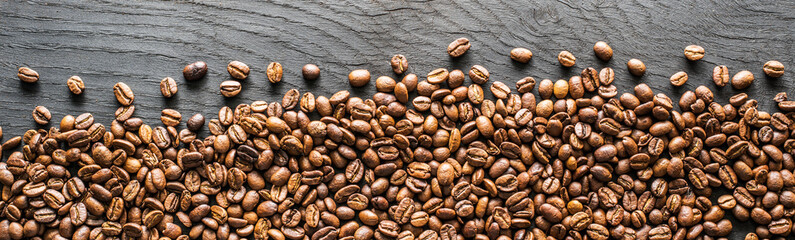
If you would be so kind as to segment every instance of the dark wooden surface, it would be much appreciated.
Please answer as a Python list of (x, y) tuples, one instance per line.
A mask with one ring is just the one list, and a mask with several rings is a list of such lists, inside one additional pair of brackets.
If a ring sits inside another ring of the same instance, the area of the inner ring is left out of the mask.
[[(542, 79), (565, 79), (589, 66), (598, 68), (610, 66), (617, 70), (615, 84), (622, 93), (641, 82), (678, 100), (678, 94), (704, 84), (715, 91), (717, 101), (725, 103), (729, 96), (739, 92), (730, 87), (718, 88), (710, 81), (712, 68), (717, 65), (727, 65), (732, 73), (747, 69), (755, 75), (756, 81), (746, 92), (759, 100), (762, 110), (775, 111), (772, 98), (775, 93), (784, 91), (795, 97), (793, 90), (793, 37), (795, 33), (795, 1), (660, 1), (648, 0), (626, 1), (560, 1), (540, 2), (476, 0), (451, 2), (408, 1), (335, 1), (315, 4), (289, 0), (264, 3), (241, 1), (186, 2), (100, 1), (84, 2), (0, 1), (0, 123), (6, 140), (36, 126), (30, 113), (37, 104), (48, 107), (53, 113), (53, 127), (64, 115), (91, 112), (100, 123), (109, 124), (118, 105), (111, 89), (116, 82), (125, 82), (135, 90), (136, 115), (157, 126), (161, 108), (175, 108), (186, 117), (201, 112), (208, 118), (216, 118), (218, 108), (258, 100), (275, 101), (291, 88), (328, 96), (339, 90), (350, 90), (355, 96), (366, 97), (375, 92), (374, 81), (362, 89), (350, 89), (346, 76), (351, 69), (366, 68), (375, 76), (393, 76), (387, 60), (397, 52), (408, 57), (411, 72), (423, 76), (433, 68), (467, 69), (474, 64), (484, 65), (491, 72), (493, 80), (503, 81), (513, 88), (516, 80), (526, 76)], [(219, 83), (230, 78), (224, 67), (231, 60), (239, 60), (251, 65), (251, 77), (243, 82), (244, 90), (237, 98), (226, 99), (219, 94)], [(208, 76), (201, 81), (185, 82), (180, 73), (185, 64), (198, 60), (206, 61), (210, 68)], [(459, 37), (468, 37), (473, 46), (463, 58), (451, 59), (445, 52), (446, 44)], [(270, 85), (263, 71), (270, 61), (279, 61), (285, 68), (284, 82)], [(783, 78), (767, 79), (761, 69), (765, 61), (779, 59), (788, 69)], [(177, 79), (180, 92), (169, 100), (160, 95), (158, 83), (166, 75)], [(592, 53), (593, 42), (607, 41), (616, 52), (609, 62), (599, 61)], [(512, 62), (507, 55), (513, 47), (526, 47), (533, 51), (534, 57), (528, 65)], [(630, 77), (624, 65), (630, 57), (644, 60), (648, 73), (642, 78)], [(699, 62), (688, 62), (683, 56), (683, 48), (690, 44), (697, 44), (706, 48), (707, 56)], [(20, 66), (28, 66), (40, 72), (41, 80), (34, 84), (21, 83), (15, 75)], [(300, 78), (300, 67), (307, 63), (315, 63), (321, 67), (321, 79), (309, 82)], [(73, 96), (66, 87), (66, 80), (73, 75), (80, 75), (88, 87), (83, 95)], [(556, 54), (566, 49), (577, 56), (577, 64), (569, 69), (558, 66)], [(678, 71), (686, 71), (691, 77), (685, 86), (677, 88), (670, 85), (668, 77)], [(734, 239), (741, 238), (754, 225), (735, 223)]]

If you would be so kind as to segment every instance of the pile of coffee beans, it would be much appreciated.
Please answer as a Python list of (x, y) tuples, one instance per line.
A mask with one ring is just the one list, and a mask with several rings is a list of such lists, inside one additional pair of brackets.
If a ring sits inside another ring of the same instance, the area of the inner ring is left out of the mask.
[[(596, 69), (589, 67), (566, 80), (524, 78), (513, 84), (490, 80), (487, 68), (476, 64), (468, 70), (437, 68), (422, 79), (409, 71), (407, 57), (397, 54), (388, 62), (401, 81), (385, 75), (375, 79), (376, 94), (364, 100), (344, 90), (325, 97), (291, 88), (279, 102), (260, 101), (223, 108), (208, 122), (200, 113), (184, 120), (180, 111), (162, 109), (160, 122), (150, 125), (135, 116), (134, 92), (127, 84), (117, 83), (112, 90), (121, 106), (109, 126), (94, 122), (91, 113), (63, 117), (57, 127), (30, 130), (1, 144), (8, 158), (0, 164), (0, 239), (139, 239), (419, 240), (668, 239), (724, 239), (735, 229), (729, 218), (757, 226), (744, 239), (793, 239), (795, 211), (795, 103), (782, 93), (775, 96), (780, 112), (769, 113), (758, 109), (758, 102), (745, 94), (734, 95), (727, 103), (716, 102), (711, 89), (702, 85), (674, 99), (641, 83), (630, 92), (618, 94), (613, 68)], [(200, 61), (186, 66), (183, 72), (186, 80), (198, 80), (207, 73), (207, 64)], [(372, 80), (368, 70), (358, 69), (347, 76), (353, 87), (365, 86)], [(461, 57), (471, 46), (466, 38), (453, 41), (446, 50), (451, 57)], [(233, 61), (226, 68), (234, 79), (245, 79), (251, 71), (245, 63)], [(742, 89), (752, 84), (753, 75), (743, 70), (730, 79), (733, 86)], [(266, 67), (270, 83), (282, 81), (282, 65), (274, 61)], [(528, 48), (511, 49), (509, 58), (526, 64), (533, 56)], [(594, 45), (594, 53), (602, 60), (610, 60), (614, 51), (604, 41)], [(241, 82), (225, 81), (220, 88), (223, 95), (231, 98), (240, 92)], [(718, 87), (730, 82), (726, 66), (717, 66), (712, 79)], [(160, 82), (161, 93), (167, 98), (177, 93), (175, 80), (167, 77)], [(32, 117), (42, 125), (53, 118), (45, 107), (36, 107)], [(628, 71), (641, 77), (647, 67), (638, 59), (627, 61)], [(702, 59), (705, 49), (690, 45), (684, 52), (689, 60)], [(30, 68), (19, 69), (20, 80), (34, 83), (40, 76)], [(780, 62), (767, 62), (764, 73), (780, 76), (785, 69)], [(321, 70), (311, 63), (302, 69), (304, 79), (318, 79)], [(566, 68), (575, 65), (575, 56), (564, 50), (557, 58)], [(671, 78), (672, 84), (683, 85), (688, 79), (684, 71)], [(68, 87), (82, 91), (82, 81), (73, 77)], [(211, 135), (202, 137), (197, 133), (206, 127)]]

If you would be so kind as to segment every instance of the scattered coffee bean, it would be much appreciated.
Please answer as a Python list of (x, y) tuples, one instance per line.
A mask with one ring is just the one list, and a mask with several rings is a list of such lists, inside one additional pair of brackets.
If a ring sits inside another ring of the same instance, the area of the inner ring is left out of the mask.
[(72, 93), (76, 95), (78, 95), (82, 94), (85, 89), (85, 85), (82, 79), (78, 76), (71, 76), (67, 81), (67, 86)]
[(641, 61), (637, 59), (630, 59), (627, 63), (627, 67), (628, 69), (631, 74), (636, 76), (640, 76), (644, 75), (646, 71), (646, 67), (644, 63)]
[(686, 72), (682, 71), (680, 71), (671, 76), (670, 79), (671, 84), (678, 87), (683, 85), (687, 82), (688, 78), (688, 76)]
[(729, 82), (730, 78), (729, 76), (729, 72), (727, 67), (723, 65), (719, 65), (714, 68), (712, 77), (713, 81), (717, 86), (722, 87), (726, 86)]
[(283, 74), (283, 69), (281, 64), (277, 62), (272, 62), (267, 66), (266, 73), (267, 77), (270, 82), (273, 83), (278, 83), (282, 80)]
[(447, 53), (452, 57), (459, 57), (466, 53), (470, 48), (471, 47), (470, 42), (467, 38), (459, 38), (450, 43), (447, 48)]
[(178, 91), (177, 83), (174, 79), (170, 77), (165, 77), (167, 78), (163, 78), (160, 82), (160, 89), (161, 93), (164, 97), (169, 98), (173, 97)]
[(750, 71), (744, 70), (737, 73), (732, 77), (731, 82), (732, 86), (736, 89), (744, 89), (748, 87), (753, 83), (754, 79), (753, 75)]
[(186, 66), (183, 70), (183, 75), (186, 80), (190, 81), (194, 81), (202, 78), (207, 74), (208, 68), (206, 63), (202, 61), (198, 61), (193, 63)]
[(532, 53), (529, 49), (525, 48), (515, 48), (510, 51), (510, 58), (515, 61), (522, 63), (528, 63), (531, 59), (533, 54)]
[(318, 79), (320, 75), (320, 70), (318, 66), (314, 64), (307, 64), (303, 66), (302, 70), (302, 74), (304, 78), (304, 79), (312, 81)]
[(488, 71), (485, 67), (479, 65), (475, 65), (470, 68), (470, 70), (468, 74), (473, 83), (480, 84), (484, 84), (489, 81), (489, 79), (490, 75)]
[(133, 92), (131, 88), (126, 84), (122, 82), (119, 82), (114, 85), (113, 90), (115, 96), (118, 102), (123, 106), (130, 106), (133, 102), (135, 97)]
[(356, 87), (362, 87), (369, 83), (369, 82), (371, 78), (369, 71), (364, 69), (358, 69), (351, 71), (348, 75), (348, 79), (351, 86)]
[(52, 116), (49, 110), (45, 107), (41, 106), (37, 106), (32, 113), (33, 118), (36, 123), (40, 125), (44, 125), (48, 124), (52, 117)]
[(594, 44), (593, 49), (596, 56), (600, 59), (604, 61), (608, 61), (612, 58), (613, 54), (613, 50), (612, 49), (606, 42), (602, 41), (599, 41)]
[(776, 78), (781, 77), (784, 73), (784, 66), (781, 62), (773, 60), (766, 62), (763, 67), (763, 70), (766, 75), (770, 77)]
[(231, 76), (235, 79), (242, 80), (247, 78), (249, 74), (250, 70), (249, 66), (246, 64), (242, 62), (238, 61), (231, 61), (227, 66), (227, 70)]
[(238, 95), (241, 91), (242, 90), (242, 86), (240, 82), (231, 80), (227, 80), (229, 81), (225, 81), (220, 84), (220, 90), (221, 94), (225, 97), (234, 97)]
[(575, 65), (576, 59), (574, 55), (570, 52), (566, 51), (561, 51), (557, 57), (558, 60), (561, 65), (565, 67), (571, 67)]
[(37, 72), (30, 68), (26, 67), (23, 67), (19, 68), (18, 73), (17, 75), (20, 80), (27, 83), (34, 83), (38, 81), (39, 79), (39, 75)]
[(406, 57), (402, 55), (398, 54), (392, 57), (390, 61), (390, 64), (392, 68), (393, 72), (394, 72), (399, 75), (405, 73), (408, 68), (408, 62)]
[(705, 54), (705, 51), (703, 47), (696, 45), (688, 45), (684, 50), (684, 54), (687, 59), (691, 61), (695, 61), (699, 60), (703, 58)]

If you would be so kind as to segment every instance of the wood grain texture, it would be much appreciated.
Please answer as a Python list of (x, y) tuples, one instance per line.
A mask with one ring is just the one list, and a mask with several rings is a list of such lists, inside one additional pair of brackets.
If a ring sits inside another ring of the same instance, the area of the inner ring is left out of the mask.
[[(793, 1), (663, 1), (645, 0), (623, 1), (554, 1), (534, 2), (499, 0), (433, 1), (334, 1), (315, 3), (279, 0), (265, 3), (243, 1), (157, 2), (127, 1), (53, 1), (0, 1), (0, 124), (7, 139), (35, 126), (30, 113), (37, 104), (48, 107), (53, 113), (53, 127), (65, 115), (92, 112), (99, 123), (110, 124), (117, 105), (111, 87), (117, 82), (125, 82), (135, 90), (136, 115), (155, 125), (162, 108), (175, 108), (187, 117), (200, 112), (208, 118), (216, 118), (218, 108), (257, 100), (276, 101), (291, 87), (328, 96), (339, 90), (350, 90), (346, 78), (348, 71), (365, 67), (375, 76), (384, 75), (393, 76), (387, 60), (397, 52), (408, 57), (411, 72), (423, 76), (433, 68), (467, 69), (474, 64), (484, 65), (492, 74), (491, 79), (506, 82), (513, 90), (515, 81), (526, 76), (542, 79), (565, 79), (587, 67), (613, 67), (616, 71), (616, 85), (621, 93), (642, 82), (677, 99), (682, 92), (703, 84), (714, 90), (718, 102), (726, 103), (729, 96), (739, 92), (730, 87), (718, 88), (709, 79), (715, 65), (727, 65), (732, 74), (747, 68), (757, 79), (746, 92), (760, 100), (761, 110), (774, 111), (773, 94), (784, 91), (793, 95), (795, 17)], [(231, 60), (243, 61), (252, 67), (251, 77), (243, 82), (243, 92), (236, 98), (226, 99), (219, 94), (218, 85), (230, 78), (224, 67)], [(180, 74), (184, 65), (198, 60), (206, 61), (211, 69), (205, 79), (187, 83)], [(461, 58), (451, 59), (445, 52), (446, 44), (459, 37), (468, 37), (472, 43), (470, 51)], [(781, 79), (768, 79), (762, 73), (762, 64), (771, 59), (780, 60), (789, 70)], [(175, 77), (179, 85), (179, 93), (172, 99), (162, 98), (158, 88), (159, 80), (167, 76)], [(269, 61), (278, 61), (285, 67), (284, 82), (270, 85), (264, 71)], [(592, 46), (599, 39), (608, 42), (616, 52), (612, 60), (603, 63), (594, 56)], [(527, 47), (535, 55), (529, 64), (512, 63), (507, 54), (513, 47)], [(642, 59), (649, 69), (644, 78), (630, 77), (624, 64), (631, 58)], [(684, 46), (697, 43), (706, 49), (707, 56), (699, 62), (688, 62), (683, 56)], [(28, 66), (41, 73), (41, 80), (34, 84), (21, 83), (15, 76), (20, 66)], [(300, 68), (307, 63), (315, 63), (321, 67), (321, 79), (309, 82), (300, 79)], [(73, 75), (82, 76), (87, 88), (83, 95), (73, 97), (66, 87), (66, 80)], [(577, 64), (569, 69), (560, 67), (555, 57), (560, 50), (568, 50), (577, 56)], [(670, 85), (668, 77), (678, 71), (687, 71), (691, 78), (685, 86), (677, 88)], [(376, 90), (372, 81), (368, 86), (350, 91), (357, 97), (371, 96)], [(735, 223), (734, 239), (740, 239), (754, 225)]]

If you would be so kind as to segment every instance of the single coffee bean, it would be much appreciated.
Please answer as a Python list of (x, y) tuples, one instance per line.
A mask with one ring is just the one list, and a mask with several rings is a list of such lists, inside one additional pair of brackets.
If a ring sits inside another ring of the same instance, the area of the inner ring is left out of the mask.
[(780, 62), (778, 61), (773, 60), (766, 62), (763, 67), (763, 70), (766, 75), (770, 77), (776, 78), (780, 77), (784, 74), (785, 68), (784, 70), (784, 65)]
[(608, 67), (601, 69), (599, 73), (599, 81), (601, 85), (610, 85), (614, 81), (615, 75), (614, 71), (611, 67)]
[(490, 88), (491, 91), (494, 96), (495, 97), (499, 99), (506, 99), (511, 92), (510, 88), (502, 82), (496, 81), (494, 82), (493, 82)]
[(562, 51), (558, 54), (557, 59), (562, 66), (567, 67), (571, 67), (575, 65), (576, 59), (574, 55), (571, 52), (567, 51)]
[(267, 77), (270, 82), (273, 83), (278, 83), (282, 80), (283, 74), (283, 69), (281, 64), (277, 62), (272, 62), (267, 66), (266, 73)]
[(408, 62), (406, 57), (400, 54), (398, 54), (393, 56), (390, 60), (390, 64), (392, 68), (393, 72), (394, 72), (399, 75), (402, 74), (407, 71), (408, 66)]
[(161, 118), (160, 118), (163, 124), (167, 126), (176, 127), (181, 122), (182, 116), (179, 112), (173, 109), (163, 109), (161, 112)]
[(568, 94), (569, 90), (569, 86), (568, 81), (562, 79), (558, 79), (554, 84), (553, 87), (553, 93), (556, 98), (560, 99), (564, 99)]
[(320, 74), (320, 70), (318, 66), (314, 64), (307, 64), (302, 67), (302, 74), (305, 80), (315, 80), (319, 78)]
[(160, 89), (161, 93), (164, 97), (169, 98), (173, 97), (177, 92), (178, 90), (176, 81), (173, 78), (169, 77), (165, 77), (167, 78), (163, 78), (160, 82)]
[(533, 54), (532, 53), (529, 49), (525, 48), (515, 48), (510, 51), (510, 58), (515, 61), (522, 63), (528, 63), (531, 59)]
[(282, 103), (281, 101), (282, 107), (286, 110), (291, 110), (297, 106), (299, 102), (300, 98), (300, 92), (296, 89), (289, 89), (285, 94), (282, 99)]
[(42, 106), (36, 106), (32, 113), (33, 118), (36, 123), (40, 125), (44, 125), (48, 124), (52, 117), (51, 113), (50, 112), (46, 107)]
[(449, 72), (447, 69), (443, 68), (438, 68), (433, 70), (427, 74), (427, 79), (429, 83), (434, 84), (440, 84), (448, 80), (449, 78)]
[(644, 75), (646, 71), (646, 67), (644, 63), (641, 61), (637, 59), (630, 59), (627, 63), (627, 67), (628, 69), (631, 74), (636, 76), (640, 76)]
[(205, 119), (203, 115), (198, 113), (189, 118), (186, 124), (187, 127), (190, 131), (197, 132), (202, 128), (205, 122)]
[(684, 50), (684, 54), (687, 59), (691, 61), (695, 61), (699, 60), (703, 58), (705, 54), (705, 51), (703, 47), (696, 45), (688, 45)]
[(27, 83), (34, 83), (38, 81), (39, 79), (39, 74), (35, 71), (34, 70), (27, 67), (20, 67), (18, 71), (18, 75), (17, 75), (20, 80)]
[(519, 93), (523, 93), (521, 94), (527, 93), (532, 91), (535, 86), (536, 82), (534, 78), (530, 77), (525, 77), (516, 82), (516, 87)]
[(369, 71), (364, 69), (356, 69), (358, 70), (354, 70), (349, 73), (348, 78), (350, 85), (354, 87), (362, 87), (369, 83), (369, 82), (371, 78)]
[(713, 81), (717, 86), (722, 87), (726, 86), (729, 82), (730, 78), (729, 76), (729, 72), (727, 67), (723, 65), (719, 65), (714, 68), (712, 77)]
[(246, 79), (249, 75), (250, 69), (248, 65), (242, 62), (238, 61), (231, 61), (227, 66), (227, 70), (230, 75), (234, 78), (240, 80)]
[(220, 84), (220, 90), (221, 94), (225, 97), (234, 97), (238, 95), (241, 92), (242, 88), (240, 82), (230, 80), (226, 81), (225, 81)]
[(78, 76), (71, 76), (67, 81), (67, 85), (69, 89), (73, 94), (78, 95), (82, 94), (85, 89), (85, 85), (83, 80)]
[(488, 82), (489, 78), (490, 75), (488, 71), (485, 67), (479, 65), (475, 65), (470, 68), (469, 74), (470, 80), (477, 84), (483, 84), (487, 82)]
[(604, 61), (608, 61), (612, 58), (613, 54), (613, 50), (612, 49), (606, 42), (602, 41), (599, 41), (594, 44), (593, 49), (596, 56), (600, 59)]
[(208, 68), (206, 63), (202, 61), (197, 61), (186, 66), (183, 70), (183, 75), (186, 80), (191, 81), (197, 80), (202, 78), (207, 74)]
[(680, 71), (671, 76), (670, 79), (671, 84), (678, 87), (683, 85), (687, 82), (688, 78), (688, 76), (686, 72), (682, 71)]
[(119, 82), (115, 84), (113, 88), (114, 94), (118, 102), (123, 106), (130, 106), (133, 102), (135, 97), (133, 92), (131, 88), (126, 84), (122, 82)]
[(448, 85), (449, 88), (454, 89), (460, 86), (464, 83), (466, 76), (463, 72), (463, 71), (456, 69), (457, 70), (450, 71), (447, 81)]
[(452, 57), (459, 57), (466, 53), (469, 49), (471, 47), (470, 42), (467, 38), (459, 38), (450, 43), (447, 48), (447, 53)]
[(753, 75), (750, 71), (744, 70), (737, 73), (732, 77), (731, 82), (732, 86), (736, 89), (744, 89), (748, 87), (753, 83), (754, 79)]

